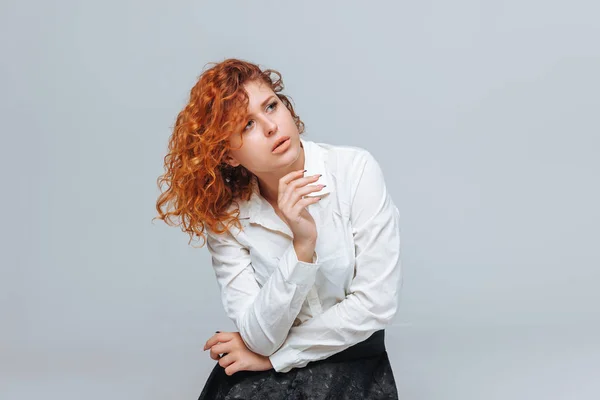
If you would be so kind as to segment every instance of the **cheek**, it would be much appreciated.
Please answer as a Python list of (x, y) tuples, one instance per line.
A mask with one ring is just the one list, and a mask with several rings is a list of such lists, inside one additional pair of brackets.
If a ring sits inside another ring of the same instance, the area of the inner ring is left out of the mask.
[(261, 150), (261, 143), (256, 143), (250, 137), (246, 137), (241, 148), (231, 153), (243, 166), (251, 170), (257, 171), (261, 170), (265, 163), (265, 157), (261, 157), (260, 154), (266, 150)]
[(282, 123), (279, 125), (282, 125), (286, 127), (286, 129), (296, 129), (296, 125), (294, 120), (290, 112), (289, 114), (289, 110), (286, 115), (282, 118)]
[(286, 108), (285, 111), (285, 115), (287, 119), (293, 122), (293, 117), (290, 111)]

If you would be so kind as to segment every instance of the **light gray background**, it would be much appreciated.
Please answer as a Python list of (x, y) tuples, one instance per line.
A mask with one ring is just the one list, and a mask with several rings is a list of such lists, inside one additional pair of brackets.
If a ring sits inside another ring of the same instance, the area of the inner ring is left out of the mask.
[(367, 147), (380, 162), (402, 218), (404, 284), (401, 310), (386, 335), (387, 346), (402, 399), (596, 399), (600, 396), (599, 255), (600, 198), (599, 179), (600, 7), (593, 1), (429, 1), (423, 2), (229, 1), (12, 1), (1, 3), (2, 239), (0, 290), (0, 399), (196, 399), (214, 363), (201, 347), (213, 331), (235, 329), (223, 312), (207, 249), (189, 247), (187, 234), (155, 221), (156, 182), (174, 120), (207, 62), (240, 57), (280, 71), (307, 129), (307, 140)]

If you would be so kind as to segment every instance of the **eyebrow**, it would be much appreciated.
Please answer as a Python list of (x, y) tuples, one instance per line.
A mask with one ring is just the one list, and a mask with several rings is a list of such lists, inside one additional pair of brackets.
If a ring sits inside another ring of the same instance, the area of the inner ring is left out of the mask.
[[(270, 101), (276, 97), (275, 95), (271, 95), (261, 103), (261, 109), (265, 107), (266, 104), (270, 102)], [(248, 113), (247, 116), (251, 115), (251, 113)]]

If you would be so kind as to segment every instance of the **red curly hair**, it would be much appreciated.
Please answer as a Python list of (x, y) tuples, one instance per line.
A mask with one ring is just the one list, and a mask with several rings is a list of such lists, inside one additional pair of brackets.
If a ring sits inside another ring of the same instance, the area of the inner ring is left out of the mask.
[[(241, 134), (245, 121), (249, 97), (243, 85), (251, 81), (261, 81), (271, 88), (290, 112), (300, 133), (304, 133), (304, 124), (296, 114), (289, 97), (280, 93), (284, 87), (281, 73), (271, 69), (262, 70), (258, 65), (238, 59), (227, 59), (219, 63), (208, 63), (214, 65), (202, 73), (191, 90), (188, 103), (178, 115), (168, 146), (168, 152), (164, 159), (165, 173), (156, 180), (160, 191), (165, 183), (167, 189), (159, 195), (156, 205), (159, 219), (172, 226), (181, 225), (181, 229), (189, 234), (191, 243), (194, 236), (204, 239), (201, 248), (206, 242), (206, 227), (219, 234), (227, 231), (232, 224), (242, 230), (239, 220), (239, 209), (227, 212), (234, 199), (249, 200), (252, 191), (251, 184), (252, 173), (241, 165), (235, 168), (224, 162), (225, 156), (231, 148), (229, 139), (232, 134)], [(178, 217), (180, 221), (173, 221), (173, 217)]]

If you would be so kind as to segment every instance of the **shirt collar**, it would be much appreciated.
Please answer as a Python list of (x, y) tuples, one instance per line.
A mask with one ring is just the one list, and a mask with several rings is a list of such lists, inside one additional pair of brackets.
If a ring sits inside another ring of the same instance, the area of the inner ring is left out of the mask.
[[(313, 184), (323, 184), (328, 185), (318, 192), (313, 192), (308, 196), (323, 196), (333, 191), (326, 172), (326, 156), (327, 150), (313, 141), (306, 140), (300, 137), (300, 141), (304, 149), (306, 176), (317, 174), (322, 174), (318, 181)], [(240, 200), (235, 201), (240, 210), (239, 219), (249, 218), (249, 222), (260, 223), (258, 224), (267, 225), (269, 220), (273, 221), (274, 217), (279, 220), (271, 206), (260, 194), (257, 176), (252, 176), (251, 183), (252, 193), (250, 199), (246, 201)], [(321, 201), (314, 204), (320, 205)], [(290, 229), (284, 223), (286, 229)], [(274, 222), (279, 223), (279, 221)]]

